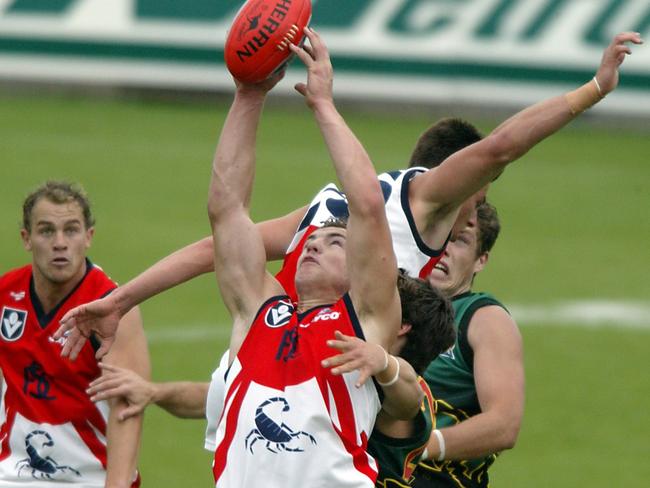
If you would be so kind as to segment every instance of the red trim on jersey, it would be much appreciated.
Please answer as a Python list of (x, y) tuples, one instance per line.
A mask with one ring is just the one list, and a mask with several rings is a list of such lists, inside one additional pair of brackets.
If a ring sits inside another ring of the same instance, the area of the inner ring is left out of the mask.
[(439, 255), (431, 257), (424, 267), (420, 270), (419, 274), (419, 278), (426, 279), (433, 269), (435, 265), (439, 262), (443, 254), (442, 251)]

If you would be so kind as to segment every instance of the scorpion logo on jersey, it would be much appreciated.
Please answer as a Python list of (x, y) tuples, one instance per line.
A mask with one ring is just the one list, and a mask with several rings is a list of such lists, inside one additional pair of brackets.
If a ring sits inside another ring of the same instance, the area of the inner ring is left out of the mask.
[[(245, 448), (249, 450), (253, 454), (253, 445), (259, 440), (266, 441), (266, 449), (271, 452), (276, 453), (280, 451), (300, 452), (304, 452), (304, 449), (300, 447), (301, 443), (293, 444), (301, 438), (308, 439), (312, 445), (316, 445), (317, 443), (314, 437), (308, 433), (303, 431), (295, 432), (283, 422), (280, 425), (264, 412), (272, 409), (266, 407), (281, 407), (281, 413), (288, 412), (290, 409), (288, 402), (283, 397), (274, 397), (265, 401), (256, 409), (255, 418), (255, 422), (256, 428), (251, 431), (247, 436), (245, 440)], [(289, 446), (290, 442), (293, 446)]]
[(40, 430), (35, 430), (28, 434), (25, 439), (25, 443), (26, 451), (29, 457), (18, 461), (15, 466), (18, 470), (18, 477), (25, 471), (30, 472), (31, 476), (36, 479), (54, 479), (53, 475), (59, 472), (64, 472), (69, 471), (81, 477), (80, 472), (70, 466), (60, 465), (48, 455), (54, 445), (52, 438), (47, 432)]

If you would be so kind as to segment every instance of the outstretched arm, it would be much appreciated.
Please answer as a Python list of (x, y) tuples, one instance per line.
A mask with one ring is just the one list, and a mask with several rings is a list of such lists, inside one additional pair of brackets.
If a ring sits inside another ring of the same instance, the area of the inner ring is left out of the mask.
[[(445, 442), (445, 459), (463, 460), (481, 457), (514, 447), (522, 420), (524, 408), (525, 387), (522, 339), (515, 323), (511, 316), (500, 307), (490, 306), (479, 309), (471, 319), (468, 332), (468, 340), (474, 352), (474, 375), (477, 394), (481, 408), (480, 413), (456, 425), (440, 429)], [(437, 460), (441, 450), (438, 438), (432, 434), (427, 449), (430, 459)]]
[(92, 402), (110, 399), (123, 399), (126, 404), (118, 412), (118, 417), (121, 421), (142, 413), (149, 404), (156, 404), (178, 418), (205, 418), (205, 410), (206, 400), (209, 383), (201, 382), (170, 382), (156, 383), (148, 381), (134, 371), (107, 364), (101, 363), (103, 374), (91, 383), (87, 392), (91, 397)]
[(311, 47), (309, 51), (292, 45), (291, 48), (308, 68), (308, 84), (299, 84), (295, 87), (305, 98), (315, 117), (327, 146), (339, 180), (347, 196), (350, 213), (346, 241), (347, 264), (350, 280), (350, 295), (360, 318), (367, 339), (388, 348), (396, 336), (400, 323), (400, 304), (396, 286), (397, 278), (397, 266), (392, 246), (392, 241), (385, 213), (383, 196), (372, 164), (365, 150), (336, 109), (332, 95), (333, 73), (328, 51), (320, 36), (310, 29), (304, 28)]
[(231, 336), (230, 357), (234, 358), (257, 311), (266, 298), (282, 293), (282, 288), (266, 270), (266, 255), (262, 236), (250, 218), (249, 207), (254, 177), (256, 137), (257, 130), (267, 92), (282, 78), (277, 75), (257, 85), (238, 84), (233, 102), (223, 127), (213, 162), (208, 201), (208, 213), (213, 235), (215, 270), (222, 298), (233, 319), (233, 330)]
[[(627, 54), (632, 53), (627, 43), (642, 44), (640, 34), (627, 32), (617, 35), (603, 53), (602, 61), (594, 79), (576, 90), (538, 103), (509, 118), (484, 139), (448, 157), (440, 166), (414, 179), (409, 190), (409, 198), (418, 229), (435, 238), (426, 240), (429, 245), (436, 247), (443, 244), (454, 220), (459, 206), (468, 198), (496, 178), (509, 164), (522, 156), (539, 142), (556, 132), (616, 88), (618, 84), (618, 69)], [(444, 220), (443, 229), (437, 230), (432, 228)]]

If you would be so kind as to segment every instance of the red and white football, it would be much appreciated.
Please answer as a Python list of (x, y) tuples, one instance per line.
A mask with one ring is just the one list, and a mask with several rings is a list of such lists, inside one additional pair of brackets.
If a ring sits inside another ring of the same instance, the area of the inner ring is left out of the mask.
[(240, 9), (231, 26), (225, 45), (225, 60), (230, 73), (241, 82), (254, 83), (264, 80), (285, 64), (293, 54), (288, 47), (289, 43), (300, 45), (304, 36), (304, 30), (311, 18), (312, 9), (311, 0), (248, 0)]

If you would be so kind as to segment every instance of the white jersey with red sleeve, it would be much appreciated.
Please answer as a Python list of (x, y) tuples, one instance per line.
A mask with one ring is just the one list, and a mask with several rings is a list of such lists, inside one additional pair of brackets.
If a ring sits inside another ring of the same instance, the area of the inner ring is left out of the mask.
[[(445, 247), (437, 250), (429, 248), (419, 235), (411, 211), (408, 198), (408, 189), (411, 179), (417, 175), (426, 171), (426, 168), (415, 167), (408, 169), (383, 173), (378, 176), (384, 197), (386, 213), (393, 241), (393, 247), (398, 263), (398, 267), (403, 269), (411, 276), (425, 278), (431, 271), (440, 258)], [(330, 218), (347, 218), (349, 214), (345, 195), (333, 184), (328, 184), (315, 196), (301, 222), (287, 251), (281, 271), (276, 276), (290, 297), (295, 301), (296, 297), (294, 281), (298, 259), (308, 236), (315, 230), (323, 225)]]
[(226, 377), (226, 393), (224, 409), (217, 429), (215, 459), (213, 469), (217, 488), (250, 488), (262, 486), (273, 488), (304, 486), (312, 488), (372, 488), (377, 475), (377, 464), (367, 452), (367, 442), (381, 405), (375, 381), (369, 380), (360, 388), (356, 388), (357, 371), (338, 376), (332, 375), (330, 370), (321, 366), (322, 360), (335, 354), (335, 350), (326, 345), (326, 341), (334, 338), (334, 330), (364, 338), (349, 296), (345, 296), (333, 305), (316, 307), (304, 313), (298, 313), (287, 296), (271, 297), (260, 309)]
[(51, 336), (58, 328), (60, 317), (73, 307), (104, 296), (117, 286), (101, 269), (87, 261), (87, 272), (75, 289), (47, 315), (34, 291), (31, 265), (8, 272), (0, 278), (0, 368), (3, 374), (2, 395), (0, 406), (0, 484), (3, 488), (27, 486), (41, 488), (52, 488), (63, 483), (86, 488), (103, 487), (106, 473), (106, 433), (108, 410), (106, 402), (92, 403), (85, 391), (89, 383), (100, 375), (93, 346), (87, 342), (76, 361), (60, 357), (63, 341), (55, 341)]

